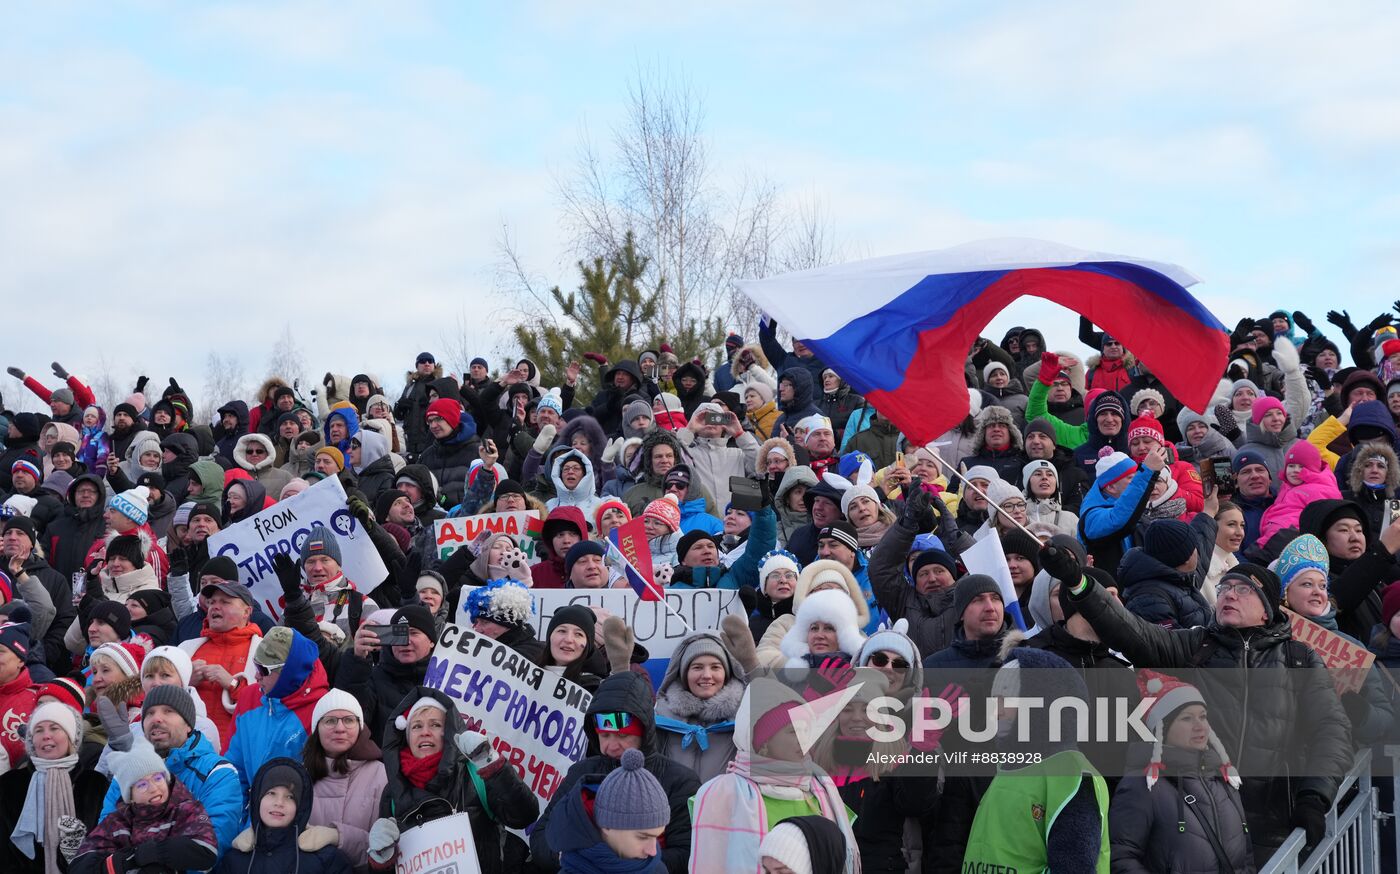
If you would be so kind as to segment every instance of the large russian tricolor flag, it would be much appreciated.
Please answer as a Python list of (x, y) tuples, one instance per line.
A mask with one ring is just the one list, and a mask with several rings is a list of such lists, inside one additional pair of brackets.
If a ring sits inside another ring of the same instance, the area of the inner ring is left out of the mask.
[(741, 290), (794, 336), (800, 339), (915, 442), (931, 442), (961, 420), (969, 410), (963, 371), (971, 345), (992, 318), (1024, 294), (1047, 299), (1085, 316), (1125, 344), (1188, 407), (1203, 410), (1224, 370), (1229, 349), (1228, 330), (1185, 289), (1199, 280), (1180, 266), (1137, 258), (1081, 250), (1046, 241), (1010, 238), (974, 242), (944, 250), (883, 257), (738, 283)]

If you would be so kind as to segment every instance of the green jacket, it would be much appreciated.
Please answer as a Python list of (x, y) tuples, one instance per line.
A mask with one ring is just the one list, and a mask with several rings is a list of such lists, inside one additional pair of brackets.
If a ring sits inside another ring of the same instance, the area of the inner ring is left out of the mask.
[(1025, 414), (1025, 419), (1028, 424), (1038, 418), (1045, 418), (1050, 422), (1055, 432), (1056, 445), (1071, 450), (1087, 442), (1089, 438), (1089, 424), (1073, 425), (1065, 422), (1048, 411), (1047, 401), (1049, 388), (1037, 379), (1031, 383)]

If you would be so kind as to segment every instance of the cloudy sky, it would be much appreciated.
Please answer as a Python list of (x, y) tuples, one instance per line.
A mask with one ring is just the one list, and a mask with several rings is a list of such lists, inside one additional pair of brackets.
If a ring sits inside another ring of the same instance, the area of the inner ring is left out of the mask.
[[(176, 376), (198, 387), (209, 351), (238, 357), (251, 381), (262, 376), (283, 326), (292, 325), (311, 372), (371, 370), (393, 384), (420, 349), (443, 349), (443, 335), (465, 312), (471, 345), (494, 357), (509, 352), (500, 307), (498, 240), (508, 225), (534, 272), (569, 288), (577, 281), (560, 216), (557, 180), (573, 167), (582, 130), (603, 141), (622, 119), (628, 83), (640, 65), (684, 76), (702, 97), (717, 182), (754, 174), (771, 179), (789, 197), (819, 202), (845, 252), (874, 255), (937, 248), (987, 236), (1024, 235), (1180, 263), (1204, 279), (1197, 291), (1225, 323), (1285, 305), (1322, 320), (1326, 309), (1347, 307), (1362, 323), (1400, 295), (1400, 163), (1393, 160), (1400, 143), (1400, 7), (1392, 3), (1212, 2), (1161, 4), (1018, 3), (802, 4), (509, 4), (306, 2), (202, 4), (151, 2), (9, 4), (0, 19), (0, 297), (9, 312), (3, 361), (43, 375), (55, 357), (80, 374)], [(1021, 301), (991, 327), (1033, 322), (1067, 334), (1074, 321), (1050, 305)], [(20, 386), (1, 375), (6, 401), (18, 401)]]

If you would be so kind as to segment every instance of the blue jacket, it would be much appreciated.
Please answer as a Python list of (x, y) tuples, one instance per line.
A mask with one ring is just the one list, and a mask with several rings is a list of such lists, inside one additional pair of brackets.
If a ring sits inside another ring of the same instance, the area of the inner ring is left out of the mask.
[[(245, 795), (234, 766), (218, 754), (204, 737), (197, 731), (192, 731), (189, 740), (181, 747), (171, 750), (165, 761), (167, 768), (174, 777), (179, 780), (204, 807), (211, 821), (218, 843), (218, 850), (221, 856), (226, 852), (241, 829), (244, 815)], [(114, 779), (107, 790), (100, 818), (104, 818), (113, 812), (121, 796), (120, 786)]]
[(557, 809), (546, 826), (548, 846), (560, 854), (559, 864), (562, 874), (603, 874), (615, 871), (627, 871), (636, 874), (666, 874), (667, 869), (659, 853), (651, 858), (649, 862), (622, 860), (609, 848), (589, 812), (585, 797), (593, 798), (600, 787), (604, 773), (583, 778), (559, 801)]
[(225, 756), (237, 768), (242, 787), (246, 791), (255, 775), (265, 762), (278, 757), (299, 759), (308, 736), (299, 716), (282, 702), (282, 698), (298, 690), (307, 680), (319, 659), (319, 650), (314, 642), (294, 630), (288, 658), (276, 683), (256, 709), (242, 713), (235, 720), (234, 732)]
[[(249, 806), (253, 816), (254, 848), (250, 853), (232, 848), (213, 870), (218, 874), (244, 874), (256, 870), (262, 872), (296, 872), (300, 874), (351, 874), (352, 867), (347, 857), (334, 844), (313, 852), (301, 851), (297, 845), (297, 836), (306, 829), (312, 811), (313, 799), (312, 780), (297, 756), (269, 761), (259, 769), (253, 782), (252, 801)], [(261, 823), (257, 810), (262, 796), (273, 787), (267, 783), (267, 768), (272, 764), (294, 770), (301, 776), (301, 790), (296, 799), (296, 812), (293, 825), (283, 828), (268, 828)]]
[(758, 576), (763, 556), (776, 548), (777, 530), (777, 514), (771, 506), (754, 513), (749, 536), (743, 555), (727, 568), (723, 566), (690, 568), (691, 581), (687, 583), (673, 582), (670, 587), (691, 589), (715, 588), (736, 590), (744, 586), (761, 587)]
[(723, 521), (705, 511), (705, 497), (698, 497), (684, 502), (680, 505), (681, 513), (680, 531), (684, 534), (692, 531), (699, 530), (712, 535), (723, 535)]
[(1101, 484), (1096, 480), (1081, 503), (1080, 512), (1079, 538), (1095, 556), (1095, 565), (1114, 574), (1122, 555), (1133, 546), (1132, 535), (1150, 492), (1155, 476), (1153, 471), (1140, 467), (1128, 486), (1117, 499), (1102, 493)]

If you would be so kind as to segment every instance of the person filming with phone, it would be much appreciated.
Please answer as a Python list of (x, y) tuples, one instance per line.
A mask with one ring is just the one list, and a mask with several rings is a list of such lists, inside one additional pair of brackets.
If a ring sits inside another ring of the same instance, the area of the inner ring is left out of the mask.
[(752, 477), (756, 469), (759, 445), (753, 434), (745, 431), (736, 415), (726, 411), (717, 403), (707, 402), (698, 406), (687, 427), (676, 434), (690, 454), (692, 470), (697, 481), (714, 500), (716, 507), (721, 509), (730, 503), (729, 477)]
[(382, 745), (386, 720), (409, 691), (424, 683), (429, 660), (435, 644), (433, 616), (425, 606), (412, 604), (395, 611), (388, 625), (364, 624), (356, 632), (352, 647), (343, 652), (335, 677), (334, 687), (352, 693), (360, 703), (368, 726), (376, 743)]

